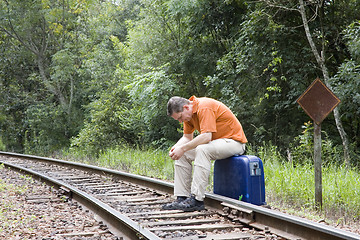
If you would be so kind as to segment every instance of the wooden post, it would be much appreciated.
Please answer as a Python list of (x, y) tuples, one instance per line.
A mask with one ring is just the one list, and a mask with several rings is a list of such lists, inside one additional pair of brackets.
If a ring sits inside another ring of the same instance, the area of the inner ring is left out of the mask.
[(315, 205), (316, 209), (322, 209), (322, 169), (321, 148), (321, 124), (318, 125), (318, 124), (314, 122), (314, 163), (315, 183)]

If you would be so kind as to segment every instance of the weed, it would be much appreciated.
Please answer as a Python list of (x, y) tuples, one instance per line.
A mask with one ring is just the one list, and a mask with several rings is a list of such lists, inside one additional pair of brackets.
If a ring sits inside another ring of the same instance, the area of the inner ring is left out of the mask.
[(13, 201), (9, 201), (9, 199), (14, 199), (25, 193), (27, 189), (28, 189), (26, 185), (22, 185), (8, 184), (5, 180), (0, 179), (0, 232), (9, 234), (15, 237), (16, 229), (21, 229), (30, 222), (34, 221), (36, 217), (32, 215), (30, 216), (22, 217), (21, 214), (23, 210), (23, 206), (17, 205), (17, 203)]

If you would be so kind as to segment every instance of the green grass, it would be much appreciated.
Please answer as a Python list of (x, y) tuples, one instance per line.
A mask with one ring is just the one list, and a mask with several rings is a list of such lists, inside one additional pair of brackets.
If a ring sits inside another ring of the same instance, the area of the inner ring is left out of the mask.
[[(268, 202), (275, 204), (279, 206), (290, 205), (305, 212), (315, 210), (314, 191), (315, 185), (313, 168), (310, 164), (294, 167), (292, 163), (286, 162), (266, 161), (265, 166), (266, 185), (267, 195), (270, 199)], [(347, 169), (343, 167), (330, 166), (323, 169), (322, 177), (323, 197), (323, 208), (322, 215), (326, 217), (335, 218), (343, 218), (345, 221), (353, 219), (355, 220), (360, 218), (360, 173), (354, 169)]]
[(63, 151), (59, 157), (59, 158), (82, 162), (94, 165), (104, 167), (136, 174), (155, 178), (165, 180), (173, 180), (174, 174), (173, 160), (169, 159), (167, 151), (150, 149), (144, 150), (136, 148), (119, 147), (115, 149), (109, 149), (100, 153), (97, 158), (90, 156), (90, 157), (84, 153), (77, 151)]
[(280, 209), (287, 209), (302, 216), (318, 219), (324, 219), (341, 224), (346, 224), (350, 222), (358, 222), (360, 218), (360, 174), (359, 170), (354, 168), (348, 170), (344, 165), (330, 164), (322, 168), (322, 190), (323, 206), (320, 212), (315, 209), (315, 181), (314, 170), (310, 160), (304, 161), (304, 164), (295, 164), (282, 157), (274, 147), (268, 146), (259, 149), (259, 157), (263, 159), (266, 189), (267, 203)]
[(324, 175), (323, 180), (324, 209), (326, 215), (331, 215), (334, 210), (338, 216), (344, 216), (339, 219), (346, 222), (353, 220), (360, 220), (360, 175), (358, 170), (354, 169), (346, 169), (344, 166), (336, 167), (331, 166), (331, 167), (324, 168), (323, 175)]
[(99, 156), (98, 160), (98, 164), (111, 167), (111, 168), (146, 176), (152, 177), (160, 179), (167, 180), (173, 179), (174, 175), (173, 172), (173, 162), (164, 151), (154, 150), (146, 150), (123, 148), (113, 149), (107, 151)]

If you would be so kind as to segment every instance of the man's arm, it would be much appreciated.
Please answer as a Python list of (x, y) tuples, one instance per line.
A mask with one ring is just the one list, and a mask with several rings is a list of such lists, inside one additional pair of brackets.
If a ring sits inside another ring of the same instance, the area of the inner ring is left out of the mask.
[(182, 145), (182, 147), (184, 151), (185, 152), (195, 148), (199, 145), (208, 143), (210, 142), (212, 137), (212, 133), (211, 132), (207, 132), (199, 135), (190, 141)]
[(199, 145), (208, 143), (210, 142), (212, 137), (212, 133), (210, 132), (206, 132), (208, 133), (203, 133), (194, 138), (193, 139), (193, 134), (184, 134), (182, 138), (172, 147), (169, 153), (170, 158), (174, 160), (178, 160), (185, 152), (195, 148)]
[(192, 139), (193, 141), (193, 134), (183, 134), (183, 135), (178, 141), (172, 148), (183, 145), (191, 141)]

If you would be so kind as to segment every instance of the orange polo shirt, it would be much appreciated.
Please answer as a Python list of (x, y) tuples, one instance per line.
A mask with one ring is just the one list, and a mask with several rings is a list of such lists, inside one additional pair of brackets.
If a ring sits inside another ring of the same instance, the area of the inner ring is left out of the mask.
[(193, 115), (191, 120), (187, 122), (184, 122), (184, 134), (189, 134), (193, 133), (195, 129), (201, 133), (212, 132), (212, 140), (223, 138), (233, 139), (242, 143), (247, 143), (247, 139), (244, 132), (241, 124), (236, 117), (227, 106), (220, 102), (216, 100), (209, 98), (204, 97), (198, 98), (192, 96), (189, 100), (193, 102)]

